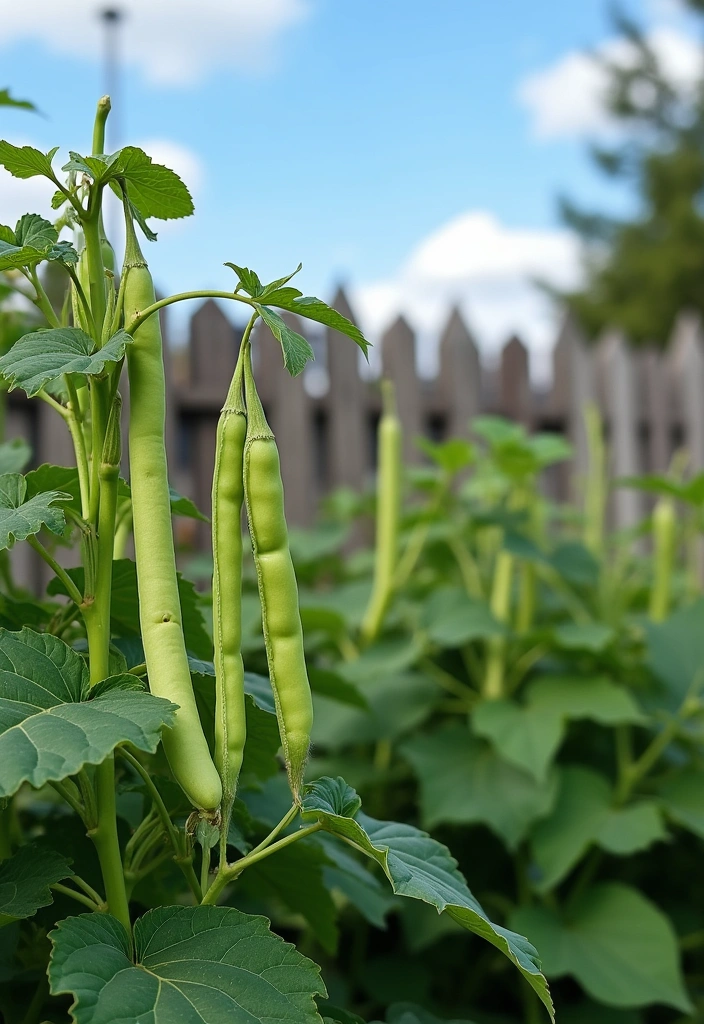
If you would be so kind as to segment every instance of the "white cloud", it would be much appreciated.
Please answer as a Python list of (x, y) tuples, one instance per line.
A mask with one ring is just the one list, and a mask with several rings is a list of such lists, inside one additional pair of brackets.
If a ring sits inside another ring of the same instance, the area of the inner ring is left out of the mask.
[[(122, 55), (128, 63), (139, 68), (149, 81), (166, 86), (188, 85), (220, 67), (259, 69), (270, 65), (278, 38), (282, 32), (303, 20), (310, 11), (310, 0), (147, 0), (120, 0), (119, 7), (126, 15), (120, 29)], [(0, 25), (0, 47), (29, 39), (38, 40), (52, 52), (90, 59), (100, 57), (103, 51), (102, 30), (98, 16), (100, 5), (89, 0), (21, 0), (4, 4)]]
[[(531, 113), (533, 130), (537, 137), (545, 139), (608, 131), (615, 126), (603, 106), (606, 79), (602, 68), (594, 58), (582, 52), (573, 51), (566, 54), (552, 65), (525, 78), (518, 86), (518, 101)], [(700, 45), (698, 41), (673, 28), (661, 26), (652, 30), (647, 37), (659, 59), (666, 75), (685, 95), (704, 70)], [(598, 55), (627, 66), (633, 62), (634, 54), (631, 44), (621, 39), (605, 41), (598, 49)]]
[(376, 341), (396, 316), (402, 313), (417, 332), (420, 371), (428, 376), (436, 371), (438, 336), (453, 304), (460, 308), (481, 349), (495, 353), (511, 334), (517, 333), (531, 349), (532, 371), (537, 378), (545, 378), (549, 372), (549, 352), (556, 335), (556, 318), (553, 303), (531, 281), (541, 277), (561, 287), (573, 287), (579, 280), (579, 247), (573, 236), (567, 231), (518, 229), (502, 225), (492, 214), (484, 211), (472, 211), (459, 215), (419, 242), (394, 277), (358, 286), (352, 293), (353, 306), (370, 337)]

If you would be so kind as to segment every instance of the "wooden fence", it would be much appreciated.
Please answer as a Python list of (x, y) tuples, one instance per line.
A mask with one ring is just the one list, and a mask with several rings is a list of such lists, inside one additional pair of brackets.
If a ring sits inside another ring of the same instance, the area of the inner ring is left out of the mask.
[[(553, 431), (568, 436), (576, 446), (573, 464), (554, 468), (546, 483), (553, 497), (575, 496), (588, 459), (583, 419), (584, 403), (595, 402), (603, 413), (613, 476), (665, 470), (674, 451), (685, 445), (693, 470), (704, 469), (704, 334), (698, 317), (686, 312), (679, 316), (666, 351), (630, 349), (622, 333), (607, 330), (597, 344), (589, 347), (572, 319), (565, 320), (553, 350), (553, 379), (549, 390), (537, 390), (530, 383), (528, 351), (518, 337), (508, 340), (494, 368), (483, 365), (475, 343), (459, 312), (452, 310), (439, 340), (439, 371), (435, 379), (425, 380), (416, 373), (414, 332), (404, 317), (398, 317), (381, 338), (382, 373), (395, 381), (407, 461), (416, 462), (422, 458), (413, 440), (421, 433), (435, 439), (469, 434), (469, 419), (481, 412), (499, 413), (524, 424), (528, 429)], [(378, 383), (362, 376), (358, 348), (349, 340), (328, 329), (312, 333), (290, 316), (290, 325), (310, 336), (328, 385), (322, 394), (311, 395), (304, 376), (292, 380), (283, 368), (280, 347), (266, 328), (255, 341), (256, 372), (262, 400), (279, 443), (289, 522), (302, 527), (313, 523), (319, 499), (335, 486), (362, 487), (373, 479), (375, 426), (381, 409)], [(193, 314), (186, 350), (170, 350), (167, 362), (168, 398), (167, 440), (173, 484), (208, 514), (217, 419), (235, 363), (241, 334), (211, 300)], [(72, 458), (69, 436), (50, 408), (40, 402), (29, 403), (14, 391), (8, 408), (8, 436), (26, 436), (33, 444), (36, 462), (69, 463)], [(626, 526), (635, 523), (643, 512), (643, 494), (621, 488), (614, 493), (612, 515), (615, 525)], [(180, 523), (181, 539), (203, 549), (208, 543), (208, 526)], [(337, 292), (334, 308), (354, 319), (344, 292)]]

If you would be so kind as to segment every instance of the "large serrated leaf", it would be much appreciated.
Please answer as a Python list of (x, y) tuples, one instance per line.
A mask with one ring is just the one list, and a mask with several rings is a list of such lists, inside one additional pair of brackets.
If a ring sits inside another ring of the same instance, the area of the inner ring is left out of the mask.
[(282, 318), (273, 310), (268, 307), (257, 303), (255, 307), (262, 318), (282, 347), (285, 367), (293, 377), (299, 375), (304, 369), (308, 361), (314, 359), (314, 354), (312, 348), (307, 340), (288, 326)]
[(159, 1024), (272, 1024), (320, 1024), (314, 996), (326, 994), (319, 967), (271, 931), (266, 918), (247, 915), (233, 908), (202, 906), (193, 908), (167, 907), (149, 911), (134, 923), (134, 957), (130, 956), (129, 939), (121, 923), (107, 915), (83, 915), (65, 920), (50, 935), (53, 945), (49, 973), (52, 994), (73, 994), (72, 1014), (76, 1024), (105, 1024), (116, 1021), (153, 1021)]
[(326, 830), (347, 840), (380, 865), (396, 894), (420, 900), (435, 907), (439, 913), (445, 912), (463, 927), (487, 940), (510, 959), (535, 991), (554, 1020), (554, 1012), (546, 981), (541, 972), (536, 949), (522, 936), (493, 924), (471, 892), (454, 859), (447, 848), (413, 826), (392, 822), (377, 821), (361, 812), (359, 796), (341, 779), (324, 778), (306, 787), (301, 810), (305, 817), (317, 819)]
[(27, 484), (24, 477), (17, 473), (6, 473), (0, 476), (0, 550), (11, 547), (16, 540), (22, 540), (37, 533), (44, 527), (56, 534), (61, 534), (65, 526), (65, 513), (55, 503), (71, 501), (71, 495), (58, 491), (45, 491), (27, 498)]
[(10, 390), (20, 386), (30, 398), (35, 395), (47, 384), (58, 379), (64, 374), (100, 375), (105, 370), (106, 364), (118, 362), (124, 355), (126, 347), (133, 340), (124, 330), (120, 330), (101, 348), (96, 349), (95, 341), (79, 328), (66, 327), (41, 330), (23, 336), (0, 360), (0, 372), (10, 384)]
[(58, 238), (58, 232), (52, 224), (38, 214), (27, 213), (20, 217), (15, 228), (15, 235), (16, 243), (21, 246), (31, 246), (37, 249), (44, 249), (56, 242)]
[(189, 216), (193, 213), (193, 202), (188, 189), (176, 172), (162, 165), (156, 163), (141, 149), (128, 145), (111, 158), (109, 167), (104, 176), (104, 180), (120, 178), (126, 182), (128, 197), (144, 218), (171, 219)]
[(51, 162), (59, 147), (54, 148), (45, 154), (33, 147), (29, 146), (17, 147), (4, 140), (0, 140), (0, 165), (4, 166), (9, 173), (16, 177), (24, 179), (41, 175), (54, 179)]
[(34, 266), (45, 258), (45, 250), (39, 250), (31, 246), (18, 246), (0, 239), (0, 271), (4, 271)]
[(31, 844), (21, 848), (8, 860), (0, 863), (0, 927), (19, 919), (23, 919), (33, 916), (39, 908), (49, 905), (52, 901), (52, 896), (49, 886), (71, 875), (70, 861), (52, 849), (40, 844)]
[(171, 703), (148, 693), (133, 691), (134, 677), (126, 677), (124, 690), (116, 679), (91, 700), (86, 662), (78, 653), (54, 635), (37, 633), (25, 627), (16, 633), (0, 629), (0, 797), (12, 795), (26, 781), (37, 788), (49, 781), (58, 781), (76, 773), (84, 764), (100, 764), (119, 743), (129, 742), (142, 750), (154, 752), (158, 744), (162, 727), (171, 723), (176, 708)]
[(283, 309), (302, 317), (322, 324), (352, 339), (359, 347), (366, 356), (370, 345), (359, 328), (350, 320), (318, 298), (310, 296), (305, 296), (296, 288), (280, 288), (271, 292), (267, 287), (262, 295), (262, 299), (266, 301), (267, 305)]

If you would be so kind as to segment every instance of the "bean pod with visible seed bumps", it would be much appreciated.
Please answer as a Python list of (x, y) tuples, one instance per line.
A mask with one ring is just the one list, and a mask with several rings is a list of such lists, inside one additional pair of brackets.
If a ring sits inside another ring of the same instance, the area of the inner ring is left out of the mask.
[(247, 422), (242, 392), (242, 364), (240, 360), (218, 422), (212, 496), (213, 606), (214, 663), (216, 680), (215, 761), (223, 786), (223, 830), (227, 830), (227, 823), (235, 795), (242, 762), (246, 737), (246, 723), (244, 697), (244, 672), (241, 651), (242, 545), (242, 508), (244, 499), (243, 464)]
[(246, 508), (259, 588), (266, 653), (289, 782), (294, 798), (298, 802), (309, 748), (313, 717), (312, 699), (305, 661), (302, 629), (299, 611), (297, 583), (289, 549), (279, 455), (274, 436), (266, 420), (253, 379), (249, 346), (245, 353), (244, 377), (247, 408), (247, 429), (244, 458), (244, 484)]
[[(136, 557), (141, 629), (150, 688), (152, 692), (179, 705), (173, 728), (164, 730), (163, 745), (175, 778), (195, 807), (209, 811), (217, 810), (223, 795), (220, 779), (211, 757), (198, 714), (185, 646), (176, 572), (164, 434), (165, 414), (165, 387), (161, 332), (158, 315), (153, 315), (136, 330), (127, 354), (130, 389), (129, 447), (134, 540)], [(127, 273), (124, 292), (124, 318), (129, 321), (156, 301), (152, 277), (138, 246), (129, 215), (127, 221), (128, 239), (123, 273)]]

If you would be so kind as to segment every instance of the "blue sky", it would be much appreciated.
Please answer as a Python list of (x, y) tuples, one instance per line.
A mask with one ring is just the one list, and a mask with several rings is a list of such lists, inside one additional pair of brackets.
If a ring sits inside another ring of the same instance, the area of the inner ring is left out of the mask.
[[(613, 35), (603, 0), (353, 0), (132, 0), (123, 0), (128, 15), (122, 30), (123, 67), (117, 113), (118, 142), (137, 142), (180, 170), (194, 191), (196, 215), (190, 222), (166, 227), (148, 253), (162, 290), (229, 286), (225, 259), (250, 265), (264, 277), (281, 275), (303, 260), (302, 288), (329, 298), (336, 282), (347, 282), (366, 327), (375, 335), (402, 307), (427, 343), (451, 302), (458, 300), (482, 343), (491, 347), (513, 328), (544, 352), (552, 330), (549, 311), (524, 282), (527, 273), (551, 273), (565, 281), (576, 274), (576, 252), (556, 220), (556, 193), (620, 209), (630, 201), (590, 169), (582, 136), (601, 131), (590, 72), (580, 54), (586, 47), (605, 46)], [(25, 0), (0, 22), (3, 83), (37, 103), (47, 118), (0, 112), (0, 132), (15, 141), (86, 148), (95, 100), (105, 88), (95, 4), (86, 0)], [(632, 0), (628, 7), (668, 42), (676, 65), (690, 29), (671, 0)], [(35, 186), (9, 183), (2, 177), (0, 200), (13, 215), (42, 200)]]

